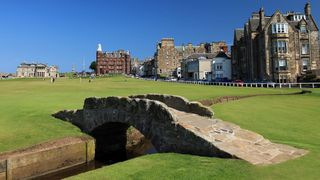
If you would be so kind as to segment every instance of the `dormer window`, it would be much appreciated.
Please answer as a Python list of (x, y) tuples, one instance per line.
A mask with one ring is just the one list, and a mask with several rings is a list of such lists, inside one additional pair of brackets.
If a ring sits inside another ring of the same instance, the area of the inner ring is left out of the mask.
[(307, 31), (306, 25), (301, 25), (300, 28), (300, 32), (302, 33), (306, 33)]
[(284, 33), (288, 33), (288, 24), (286, 23), (275, 23), (277, 24), (272, 24), (272, 32), (273, 34)]
[(293, 18), (294, 21), (301, 21), (302, 19), (306, 19), (306, 16), (304, 15), (297, 15), (299, 14), (293, 16)]

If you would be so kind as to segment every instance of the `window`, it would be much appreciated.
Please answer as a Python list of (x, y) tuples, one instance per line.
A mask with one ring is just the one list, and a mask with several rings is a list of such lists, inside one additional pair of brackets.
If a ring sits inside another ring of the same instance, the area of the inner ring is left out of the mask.
[(307, 43), (303, 43), (302, 45), (301, 54), (305, 55), (308, 54), (309, 54), (309, 44)]
[(294, 15), (293, 17), (294, 21), (301, 21), (302, 19), (306, 19), (306, 16), (304, 15)]
[(278, 60), (278, 62), (276, 62), (276, 70), (283, 71), (288, 69), (287, 60)]
[(303, 71), (307, 71), (308, 69), (309, 59), (303, 59), (302, 63), (303, 67)]
[(272, 32), (273, 34), (282, 33), (288, 33), (288, 24), (284, 23), (275, 23), (277, 24), (272, 24)]
[(274, 41), (273, 44), (273, 49), (274, 53), (287, 53), (288, 51), (288, 43), (289, 42), (285, 41), (281, 40), (283, 41)]
[(300, 30), (301, 33), (306, 33), (307, 31), (307, 30), (305, 25), (301, 25)]
[(216, 66), (216, 70), (222, 70), (223, 68), (222, 63), (217, 63)]

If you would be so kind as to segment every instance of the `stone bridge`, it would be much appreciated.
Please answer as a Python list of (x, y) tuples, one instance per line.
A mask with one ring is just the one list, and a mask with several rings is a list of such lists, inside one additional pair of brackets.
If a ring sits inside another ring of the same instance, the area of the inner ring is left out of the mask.
[[(85, 100), (83, 110), (60, 111), (52, 116), (68, 121), (79, 127), (83, 131), (94, 136), (97, 140), (97, 147), (106, 151), (119, 149), (121, 145), (125, 145), (126, 131), (129, 126), (132, 126), (138, 130), (148, 139), (149, 139), (158, 152), (171, 152), (207, 156), (230, 158), (239, 158), (256, 165), (265, 165), (283, 162), (287, 160), (299, 157), (307, 153), (307, 151), (284, 145), (273, 143), (256, 133), (242, 129), (237, 125), (217, 119), (213, 118), (213, 112), (208, 108), (196, 102), (190, 102), (186, 99), (182, 97), (167, 95), (149, 94), (126, 97), (88, 98)], [(122, 143), (114, 143), (110, 146), (111, 141), (118, 141)]]

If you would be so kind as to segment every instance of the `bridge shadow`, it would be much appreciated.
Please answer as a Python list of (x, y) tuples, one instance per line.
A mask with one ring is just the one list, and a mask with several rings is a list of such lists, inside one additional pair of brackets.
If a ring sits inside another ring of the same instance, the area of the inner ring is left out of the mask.
[(100, 162), (107, 164), (112, 164), (118, 162), (124, 161), (129, 159), (148, 154), (156, 153), (157, 151), (152, 144), (151, 141), (146, 138), (136, 129), (125, 123), (113, 122), (109, 122), (97, 127), (92, 131), (88, 134), (96, 139), (96, 154), (95, 159)]

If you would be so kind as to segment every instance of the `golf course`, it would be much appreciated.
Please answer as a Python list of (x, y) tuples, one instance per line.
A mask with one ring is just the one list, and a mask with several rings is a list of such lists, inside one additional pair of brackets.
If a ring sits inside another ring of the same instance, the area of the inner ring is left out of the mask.
[(70, 136), (80, 136), (84, 135), (79, 128), (69, 123), (56, 119), (51, 116), (55, 112), (66, 109), (81, 109), (85, 98), (90, 97), (125, 96), (150, 93), (172, 94), (184, 97), (192, 101), (211, 100), (221, 97), (236, 96), (262, 95), (211, 105), (216, 118), (234, 123), (244, 128), (258, 133), (276, 143), (285, 144), (310, 151), (306, 156), (278, 164), (267, 166), (255, 166), (241, 160), (194, 156), (182, 154), (168, 153), (147, 155), (105, 167), (72, 177), (70, 179), (319, 179), (320, 175), (320, 125), (320, 89), (311, 89), (311, 94), (287, 95), (291, 93), (300, 92), (300, 89), (288, 89), (227, 87), (148, 81), (120, 76), (93, 79), (90, 84), (87, 79), (58, 78), (55, 83), (50, 83), (50, 79), (24, 79), (0, 80), (0, 153), (26, 148), (39, 143)]

